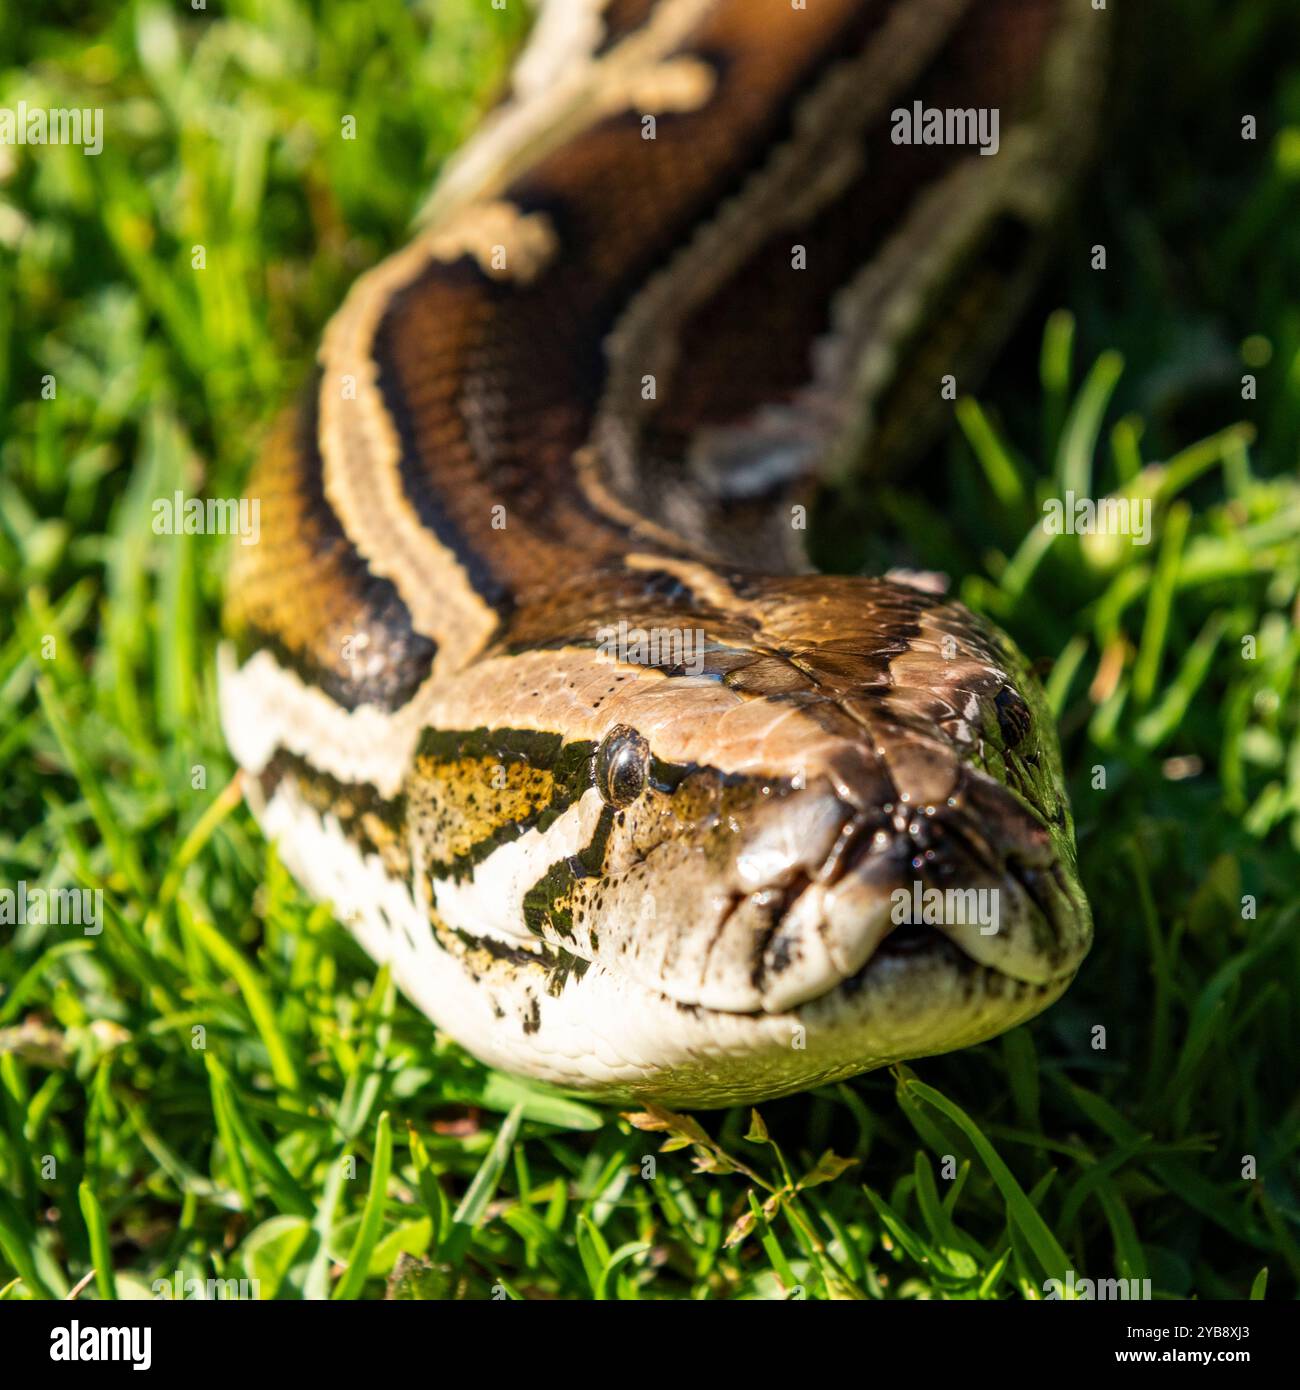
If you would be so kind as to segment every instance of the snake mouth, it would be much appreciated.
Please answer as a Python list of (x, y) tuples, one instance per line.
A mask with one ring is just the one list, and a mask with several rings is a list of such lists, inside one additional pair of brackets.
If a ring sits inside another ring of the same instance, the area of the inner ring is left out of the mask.
[[(852, 806), (829, 783), (817, 782), (754, 805), (742, 832), (739, 820), (705, 838), (667, 840), (646, 855), (627, 853), (608, 865), (605, 877), (577, 878), (574, 919), (582, 931), (565, 939), (565, 949), (677, 1004), (714, 1014), (773, 1018), (834, 1005), (835, 998), (870, 985), (870, 995), (905, 1029), (924, 1016), (952, 984), (983, 999), (1060, 990), (1072, 978), (1089, 938), (1087, 910), (1070, 868), (1047, 829), (1011, 793), (982, 774), (971, 773), (945, 805), (915, 807), (862, 798)], [(644, 928), (646, 900), (653, 902), (652, 931)]]
[(871, 959), (882, 959), (892, 957), (909, 957), (942, 949), (946, 946), (952, 946), (963, 959), (970, 960), (949, 937), (945, 937), (937, 928), (921, 924), (905, 924), (897, 927), (884, 938)]
[(810, 872), (804, 870), (787, 886), (781, 908), (754, 956), (753, 981), (765, 1012), (776, 1013), (802, 1008), (847, 987), (853, 989), (874, 972), (904, 994), (909, 976), (931, 980), (937, 970), (966, 975), (976, 967), (1010, 983), (1057, 993), (1072, 979), (1090, 940), (1090, 919), (1081, 889), (1046, 828), (1003, 788), (972, 776), (963, 784), (962, 795), (945, 806), (891, 815), (888, 807), (843, 816), (835, 841)]

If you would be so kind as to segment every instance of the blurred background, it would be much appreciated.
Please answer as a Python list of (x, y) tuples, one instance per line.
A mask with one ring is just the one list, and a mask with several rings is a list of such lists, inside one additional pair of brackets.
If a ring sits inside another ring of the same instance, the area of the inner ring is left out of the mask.
[[(610, 1113), (487, 1073), (413, 1013), (324, 911), (302, 900), (240, 807), (215, 719), (213, 668), (224, 542), (153, 535), (151, 501), (174, 493), (237, 496), (261, 431), (304, 374), (320, 329), (357, 273), (403, 242), (429, 182), (499, 88), (529, 11), (479, 0), (231, 0), (204, 10), (132, 0), (11, 0), (0, 13), (0, 105), (102, 107), (104, 149), (0, 147), (0, 880), (101, 888), (107, 925), (94, 940), (45, 924), (0, 927), (0, 1289), (7, 1298), (62, 1293), (95, 1265), (85, 1297), (146, 1296), (157, 1278), (256, 1277), (261, 1296), (461, 1296), (778, 1297), (796, 1281), (816, 1297), (1018, 1297), (1068, 1266), (1091, 1277), (1149, 1277), (1157, 1297), (1294, 1297), (1300, 1278), (1300, 905), (1300, 15), (1292, 0), (1112, 0), (1121, 23), (1101, 151), (1045, 283), (978, 397), (964, 399), (924, 478), (850, 483), (822, 498), (815, 547), (826, 568), (872, 572), (897, 562), (947, 572), (961, 598), (1004, 624), (1044, 670), (1061, 728), (1098, 941), (1072, 992), (1036, 1023), (978, 1049), (762, 1107), (769, 1132), (797, 1172), (827, 1149), (855, 1161), (792, 1193), (771, 1147), (747, 1143), (745, 1113), (703, 1117), (710, 1136), (767, 1182), (772, 1209), (734, 1244), (724, 1243), (756, 1179), (664, 1154), (655, 1184), (635, 1178), (648, 1139)], [(1152, 545), (1042, 535), (1042, 499), (1066, 489), (1152, 499)], [(1013, 1191), (990, 1175), (988, 1145), (1012, 1173)], [(344, 1154), (358, 1155), (359, 1182), (334, 1177)]]

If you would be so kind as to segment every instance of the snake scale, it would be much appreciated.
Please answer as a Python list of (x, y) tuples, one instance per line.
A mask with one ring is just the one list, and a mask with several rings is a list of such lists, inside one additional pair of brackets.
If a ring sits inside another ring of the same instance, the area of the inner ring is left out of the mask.
[(1083, 158), (1096, 109), (1106, 16), (1090, 0), (547, 0), (506, 95), (440, 177), (412, 242), (360, 278), (327, 328), (303, 399), (271, 433), (247, 486), (261, 511), (261, 543), (234, 547), (221, 666), (222, 722), (256, 815), (286, 864), (438, 1026), (488, 1063), (571, 1090), (705, 1106), (769, 1097), (989, 1038), (1046, 1008), (1072, 979), (1092, 937), (1055, 733), (1040, 685), (1007, 636), (919, 580), (812, 575), (799, 549), (808, 481), (857, 466), (917, 468), (918, 448), (944, 414), (943, 377), (967, 382), (1010, 326)]

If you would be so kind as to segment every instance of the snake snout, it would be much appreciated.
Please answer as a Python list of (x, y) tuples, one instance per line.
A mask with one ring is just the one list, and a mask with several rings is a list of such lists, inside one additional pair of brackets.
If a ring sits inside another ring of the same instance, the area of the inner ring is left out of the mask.
[(739, 866), (765, 871), (770, 891), (782, 890), (781, 913), (755, 945), (753, 975), (765, 1012), (785, 1011), (828, 993), (842, 983), (889, 959), (894, 970), (938, 953), (960, 965), (952, 950), (1011, 979), (1047, 986), (1072, 976), (1090, 941), (1090, 917), (1072, 865), (1062, 859), (1050, 832), (1011, 792), (980, 773), (963, 774), (954, 795), (941, 804), (919, 807), (887, 802), (851, 807), (829, 790), (811, 789), (779, 808), (785, 814), (765, 829)]

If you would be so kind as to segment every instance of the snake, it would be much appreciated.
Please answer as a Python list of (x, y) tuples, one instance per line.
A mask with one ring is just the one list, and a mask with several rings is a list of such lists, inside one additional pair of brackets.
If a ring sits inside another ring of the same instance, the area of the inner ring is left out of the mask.
[(287, 870), (441, 1031), (487, 1065), (563, 1093), (706, 1108), (775, 1097), (987, 1040), (1033, 1017), (1062, 995), (1093, 937), (1057, 734), (1042, 684), (1013, 640), (923, 572), (818, 574), (807, 557), (810, 507), (836, 478), (934, 488), (934, 438), (1022, 313), (1077, 190), (1099, 117), (1107, 17), (1091, 0), (544, 0), (502, 94), (434, 181), (406, 244), (358, 278), (327, 325), (302, 392), (267, 431), (246, 484), (261, 519), (256, 544), (232, 544), (218, 663), (221, 722), (251, 809)]

